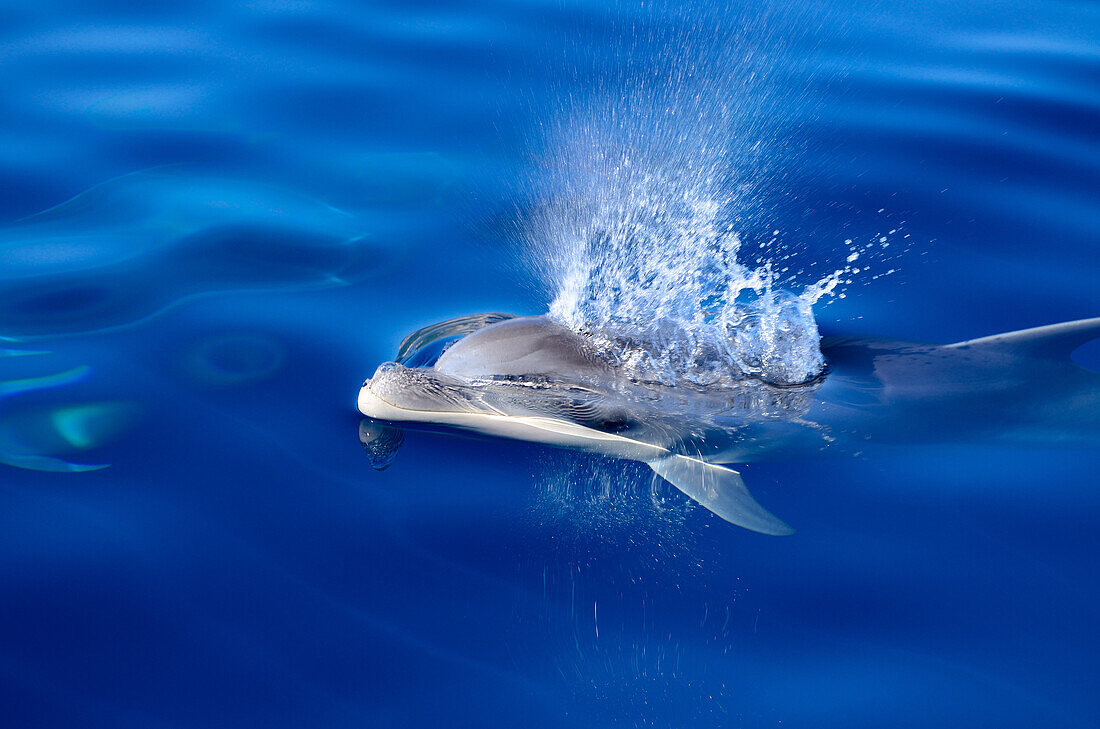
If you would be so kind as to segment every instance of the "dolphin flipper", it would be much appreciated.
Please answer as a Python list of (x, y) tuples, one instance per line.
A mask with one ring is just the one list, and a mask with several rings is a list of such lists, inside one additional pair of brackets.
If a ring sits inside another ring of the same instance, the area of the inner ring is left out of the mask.
[(795, 532), (791, 527), (770, 513), (754, 500), (737, 471), (683, 455), (670, 455), (646, 462), (656, 473), (695, 501), (727, 521), (750, 530), (771, 535), (787, 535)]

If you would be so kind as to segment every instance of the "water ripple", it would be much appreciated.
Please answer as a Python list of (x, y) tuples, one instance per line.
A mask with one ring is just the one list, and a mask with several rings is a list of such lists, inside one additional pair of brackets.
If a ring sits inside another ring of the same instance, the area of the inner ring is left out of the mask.
[(312, 199), (253, 184), (197, 177), (162, 170), (131, 174), (98, 186), (65, 203), (24, 220), (0, 232), (0, 247), (9, 263), (0, 273), (6, 284), (0, 295), (0, 330), (8, 336), (30, 336), (93, 331), (139, 321), (189, 297), (245, 290), (289, 290), (347, 285), (379, 272), (387, 259), (384, 252), (367, 238), (365, 220)]

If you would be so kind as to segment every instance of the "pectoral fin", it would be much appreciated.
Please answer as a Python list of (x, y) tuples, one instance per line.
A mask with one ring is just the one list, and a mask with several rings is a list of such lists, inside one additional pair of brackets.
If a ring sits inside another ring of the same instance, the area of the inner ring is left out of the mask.
[(792, 528), (759, 505), (748, 491), (738, 472), (725, 467), (682, 455), (671, 455), (648, 461), (651, 468), (660, 476), (700, 504), (727, 521), (750, 530), (771, 535), (787, 535), (795, 532)]

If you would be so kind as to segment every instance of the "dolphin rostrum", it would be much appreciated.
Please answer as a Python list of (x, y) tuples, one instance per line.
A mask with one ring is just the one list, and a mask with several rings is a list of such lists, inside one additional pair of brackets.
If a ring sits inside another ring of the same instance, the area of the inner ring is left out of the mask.
[[(926, 443), (1018, 440), (1100, 445), (1100, 374), (1074, 364), (1069, 355), (1080, 345), (1100, 335), (1100, 318), (1081, 320), (944, 345), (931, 345), (891, 340), (825, 337), (820, 344), (828, 366), (825, 375), (801, 385), (780, 387), (751, 378), (718, 388), (672, 386), (625, 376), (591, 339), (544, 317), (513, 317), (503, 314), (483, 314), (443, 322), (410, 335), (400, 346), (396, 362), (383, 363), (359, 391), (358, 410), (370, 419), (396, 424), (446, 428), (579, 450), (647, 463), (659, 476), (726, 521), (762, 533), (780, 535), (794, 531), (752, 499), (738, 472), (724, 465), (781, 457), (831, 453), (857, 455), (880, 443)], [(360, 428), (364, 444), (374, 442), (381, 430), (377, 426)], [(386, 436), (395, 449), (401, 438)], [(387, 466), (392, 452), (377, 459)]]

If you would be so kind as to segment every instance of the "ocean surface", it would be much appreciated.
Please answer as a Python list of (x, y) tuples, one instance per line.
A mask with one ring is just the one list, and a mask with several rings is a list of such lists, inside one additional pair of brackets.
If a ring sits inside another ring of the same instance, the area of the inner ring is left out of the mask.
[[(771, 270), (794, 293), (836, 277), (836, 287), (812, 303), (820, 332), (946, 343), (1100, 314), (1100, 6), (1088, 0), (1019, 0), (675, 3), (270, 1), (149, 3), (104, 0), (2, 4), (0, 24), (0, 724), (7, 727), (490, 727), (1079, 728), (1100, 726), (1100, 442), (998, 444), (995, 423), (987, 443), (899, 444), (859, 458), (778, 459), (739, 468), (759, 500), (798, 532), (770, 538), (729, 525), (652, 480), (647, 467), (531, 445), (410, 431), (388, 470), (376, 471), (360, 446), (357, 390), (412, 330), (478, 311), (540, 315), (572, 295), (561, 261), (598, 271), (624, 215), (675, 210), (618, 253), (659, 273), (723, 240), (745, 274)], [(601, 232), (580, 248), (568, 246), (614, 158), (634, 164), (600, 200)], [(1100, 371), (1100, 344), (1073, 353), (1079, 364)], [(717, 208), (695, 181), (726, 191)]]

